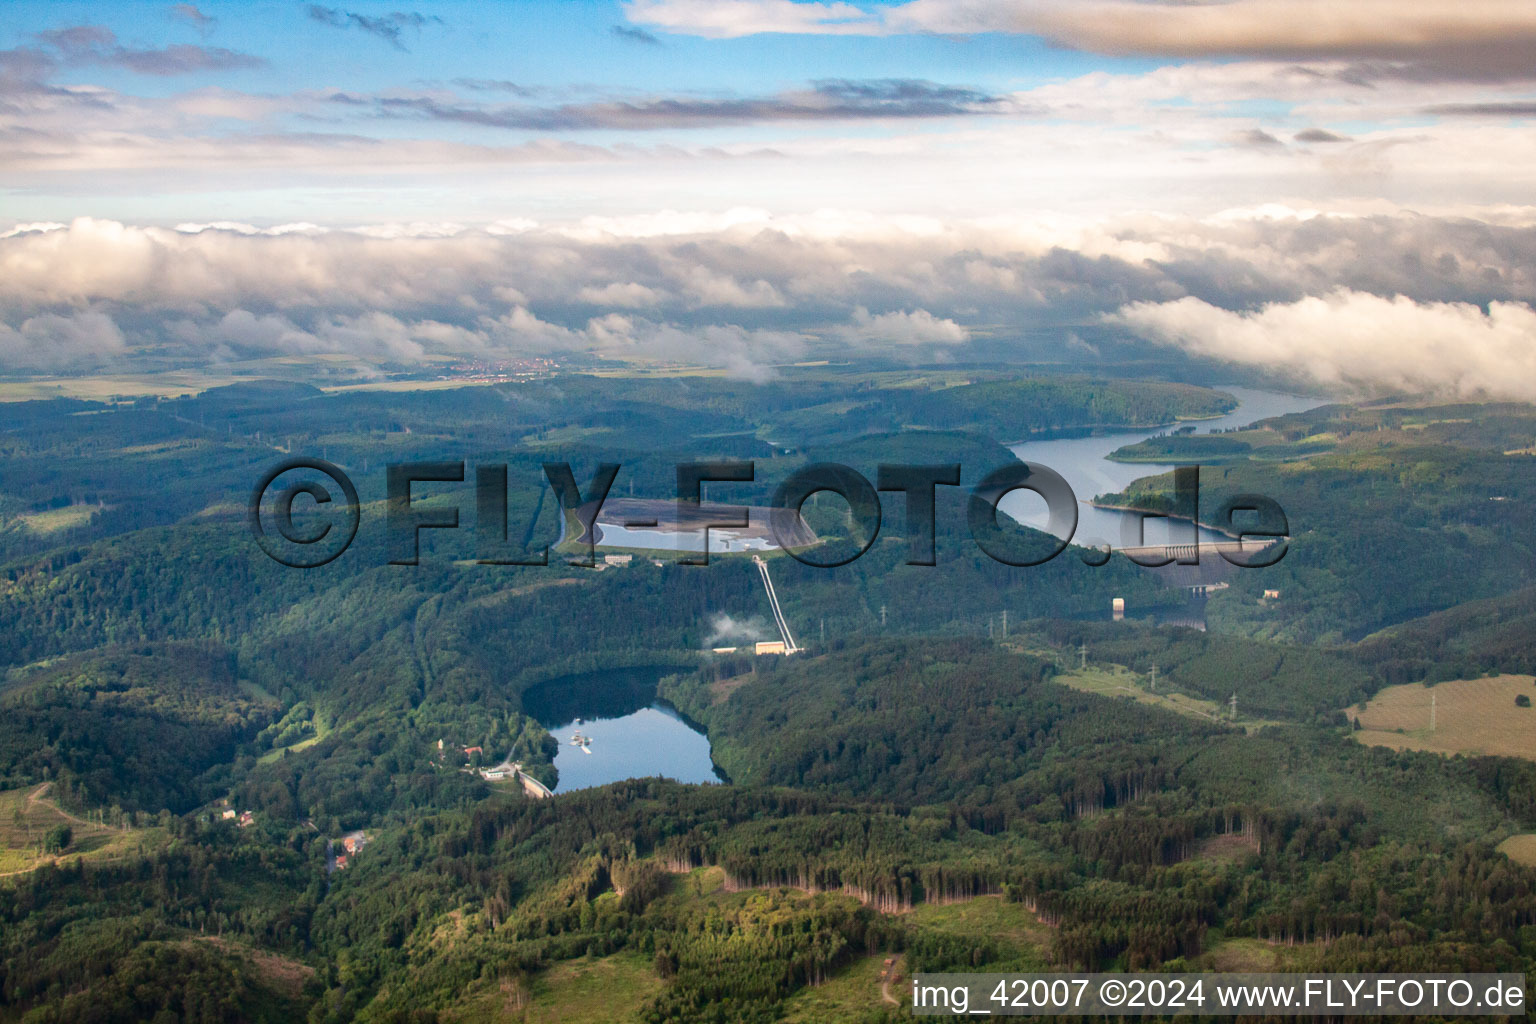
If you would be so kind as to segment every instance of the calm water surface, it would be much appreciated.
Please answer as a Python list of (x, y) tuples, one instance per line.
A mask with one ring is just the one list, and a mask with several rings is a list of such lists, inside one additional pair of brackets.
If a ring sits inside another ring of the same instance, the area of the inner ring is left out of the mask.
[[(524, 697), (525, 708), (561, 743), (554, 762), (559, 775), (556, 792), (568, 792), (632, 778), (660, 776), (688, 783), (712, 783), (722, 781), (711, 759), (710, 744), (702, 730), (656, 697), (656, 684), (664, 670), (638, 669), (585, 674), (553, 681), (530, 690)], [(590, 741), (584, 749), (569, 742), (577, 731)]]
[[(1087, 502), (1097, 495), (1121, 491), (1137, 479), (1173, 470), (1174, 464), (1120, 463), (1109, 461), (1107, 456), (1120, 447), (1133, 444), (1170, 429), (1162, 428), (1073, 438), (1032, 441), (1010, 447), (1020, 459), (1047, 466), (1064, 476), (1079, 499), (1079, 517), (1073, 543), (1085, 546), (1107, 543), (1116, 548), (1123, 547), (1122, 530), (1128, 521), (1134, 526), (1137, 516), (1093, 507)], [(1238, 387), (1220, 387), (1240, 401), (1235, 411), (1215, 419), (1192, 421), (1197, 434), (1245, 426), (1261, 419), (1312, 409), (1325, 404), (1324, 400)], [(1045, 502), (1029, 492), (1015, 492), (1004, 498), (1000, 508), (1020, 521), (1043, 530), (1046, 526)], [(1177, 531), (1180, 526), (1161, 519), (1145, 520), (1145, 544), (1168, 543), (1170, 524)], [(1212, 541), (1227, 539), (1211, 531), (1201, 530), (1201, 539)], [(1182, 541), (1187, 535), (1188, 526), (1175, 538)]]

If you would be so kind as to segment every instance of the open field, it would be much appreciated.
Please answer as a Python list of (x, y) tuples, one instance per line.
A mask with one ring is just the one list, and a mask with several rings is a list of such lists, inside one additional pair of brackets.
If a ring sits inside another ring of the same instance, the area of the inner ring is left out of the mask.
[[(0, 792), (0, 875), (25, 872), (55, 860), (66, 860), (77, 856), (94, 861), (112, 859), (137, 849), (149, 838), (158, 839), (161, 833), (155, 829), (121, 830), (87, 822), (61, 810), (47, 798), (48, 784)], [(74, 834), (69, 848), (58, 856), (42, 853), (40, 845), (48, 831), (59, 825), (68, 825)]]
[(400, 393), (405, 392), (452, 390), (463, 388), (513, 383), (518, 381), (498, 379), (483, 379), (451, 377), (447, 378), (360, 381), (355, 383), (322, 386), (321, 390), (330, 393), (342, 393), (363, 391)]
[(1536, 867), (1536, 834), (1528, 833), (1510, 837), (1500, 844), (1498, 850), (1504, 853), (1512, 860), (1525, 866)]
[(195, 370), (154, 374), (133, 374), (85, 377), (41, 378), (37, 379), (0, 381), (0, 402), (10, 402), (67, 398), (95, 401), (110, 401), (115, 398), (155, 397), (172, 398), (184, 394), (197, 394), (210, 388), (233, 383), (250, 378), (228, 374), (206, 374)]
[[(200, 393), (211, 388), (261, 379), (302, 380), (331, 391), (344, 389), (406, 391), (468, 386), (473, 380), (372, 380), (377, 372), (364, 361), (344, 353), (313, 353), (243, 360), (221, 364), (218, 368), (116, 373), (75, 376), (39, 377), (0, 380), (0, 402), (9, 402), (69, 398), (96, 401), (150, 397), (169, 398)], [(447, 362), (449, 357), (425, 355), (423, 363)]]
[[(1362, 728), (1353, 735), (1364, 744), (1451, 754), (1485, 754), (1536, 759), (1536, 708), (1515, 706), (1515, 698), (1523, 694), (1536, 703), (1536, 679), (1521, 674), (1440, 683), (1432, 688), (1417, 683), (1383, 689), (1363, 709), (1346, 712), (1359, 720)], [(1429, 727), (1433, 700), (1436, 729)]]

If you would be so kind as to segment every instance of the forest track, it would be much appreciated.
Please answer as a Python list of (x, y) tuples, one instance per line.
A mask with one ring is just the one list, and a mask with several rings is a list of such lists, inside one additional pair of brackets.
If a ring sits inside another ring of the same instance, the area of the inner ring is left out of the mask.
[(883, 966), (879, 976), (879, 987), (882, 1000), (891, 1005), (900, 1006), (900, 1001), (891, 993), (891, 987), (897, 977), (900, 960), (900, 955), (887, 959), (887, 964)]
[(100, 825), (77, 816), (63, 808), (55, 802), (43, 799), (54, 783), (50, 781), (40, 784), (27, 798), (28, 808), (34, 808), (40, 804), (61, 815), (70, 821), (94, 829), (105, 829), (112, 830), (110, 826)]

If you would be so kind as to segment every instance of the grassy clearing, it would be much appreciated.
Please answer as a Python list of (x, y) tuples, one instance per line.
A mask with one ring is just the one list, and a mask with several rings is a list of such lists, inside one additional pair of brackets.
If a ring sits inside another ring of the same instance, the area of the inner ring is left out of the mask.
[[(165, 836), (161, 829), (117, 829), (86, 822), (62, 811), (47, 798), (47, 786), (31, 786), (0, 792), (0, 875), (22, 873), (50, 862), (66, 862), (76, 857), (94, 862), (115, 859), (135, 854), (149, 844), (161, 842)], [(60, 825), (68, 825), (74, 837), (67, 850), (58, 855), (43, 853), (42, 844), (47, 832)]]
[(1512, 836), (1499, 845), (1498, 850), (1504, 853), (1512, 860), (1525, 866), (1536, 867), (1536, 834), (1530, 833)]
[(1191, 962), (1191, 968), (1230, 973), (1286, 973), (1304, 968), (1299, 961), (1318, 947), (1311, 945), (1290, 946), (1251, 938), (1226, 938), (1218, 937), (1210, 940), (1206, 951)]
[(709, 683), (707, 688), (710, 695), (710, 701), (711, 705), (721, 704), (727, 700), (733, 692), (752, 681), (753, 676), (749, 673)]
[[(1514, 699), (1522, 694), (1536, 703), (1536, 678), (1520, 675), (1501, 676), (1441, 683), (1432, 688), (1417, 683), (1383, 689), (1363, 708), (1348, 711), (1363, 727), (1353, 735), (1364, 744), (1451, 754), (1482, 754), (1536, 759), (1536, 707), (1517, 707)], [(1435, 718), (1435, 729), (1429, 729), (1432, 710)]]
[(648, 958), (635, 953), (623, 952), (606, 957), (577, 959), (556, 964), (533, 979), (529, 988), (508, 981), (480, 991), (445, 1016), (464, 1024), (514, 1020), (528, 1024), (614, 1024), (639, 1020), (639, 1011), (664, 987)]
[(579, 444), (597, 439), (616, 436), (618, 432), (608, 427), (586, 427), (573, 425), (553, 428), (543, 431), (526, 435), (521, 438), (521, 443), (529, 447), (550, 447)]
[(635, 1019), (643, 1005), (659, 993), (663, 984), (648, 960), (638, 954), (625, 953), (597, 959), (584, 959), (558, 964), (535, 980), (532, 1003), (526, 1018), (529, 1024), (576, 1024), (580, 1022), (613, 1022)]
[(1238, 833), (1230, 834), (1211, 836), (1202, 842), (1194, 855), (1193, 859), (1217, 865), (1242, 862), (1260, 853), (1257, 841)]
[[(639, 1020), (640, 1011), (665, 988), (649, 957), (628, 951), (601, 958), (584, 958), (560, 962), (525, 983), (502, 982), (472, 991), (446, 1018), (464, 1024), (508, 1020), (542, 1024), (605, 1024)], [(1004, 955), (981, 968), (989, 970), (1046, 970), (1050, 930), (1022, 905), (989, 896), (947, 905), (919, 904), (909, 919), (918, 926), (945, 935), (986, 939), (1001, 947)], [(784, 1020), (790, 1024), (857, 1021), (905, 1006), (908, 985), (902, 958), (888, 952), (857, 957), (820, 985), (800, 990), (784, 1002)], [(723, 869), (708, 866), (675, 876), (671, 892), (660, 898), (669, 902), (727, 906), (751, 899), (757, 890), (727, 892)], [(895, 1005), (882, 996), (882, 974), (887, 956), (893, 959), (887, 990)]]
[(289, 745), (269, 751), (258, 758), (258, 763), (269, 763), (279, 759), (286, 754), (295, 754), (305, 750), (317, 744), (324, 737), (324, 733), (318, 733)]
[(1002, 947), (1001, 958), (984, 969), (991, 970), (1039, 971), (1048, 968), (1047, 951), (1052, 941), (1051, 932), (1024, 904), (1005, 901), (1001, 896), (984, 896), (962, 902), (949, 904), (920, 904), (911, 912), (910, 921), (923, 929), (967, 939), (990, 940)]
[(314, 968), (297, 960), (267, 951), (257, 949), (219, 937), (203, 935), (187, 943), (202, 942), (247, 960), (252, 966), (263, 984), (289, 999), (301, 998), (305, 984), (316, 974)]
[[(781, 1019), (787, 1024), (825, 1024), (829, 1022), (856, 1021), (873, 1010), (882, 1006), (891, 1007), (882, 997), (880, 976), (887, 953), (858, 958), (838, 971), (823, 984), (801, 990), (784, 1003), (785, 1016)], [(889, 993), (900, 1002), (907, 986), (903, 984), (891, 984)], [(894, 966), (898, 971), (901, 966), (899, 959)]]
[(319, 743), (331, 731), (324, 719), (317, 715), (311, 720), (315, 730), (313, 734), (286, 746), (275, 748), (261, 755), (258, 759), (258, 763), (269, 763), (279, 759), (287, 753), (297, 753), (307, 749)]
[[(1074, 689), (1103, 696), (1130, 699), (1143, 704), (1159, 707), (1189, 717), (1209, 721), (1227, 721), (1224, 705), (1172, 691), (1154, 693), (1149, 690), (1147, 678), (1117, 664), (1074, 669), (1054, 677), (1055, 681)], [(1249, 730), (1280, 723), (1272, 720), (1240, 717), (1237, 724)]]
[(100, 510), (100, 506), (93, 503), (79, 503), (63, 507), (34, 512), (22, 513), (12, 517), (12, 521), (33, 533), (45, 535), (88, 524), (95, 513)]
[(118, 454), (126, 456), (172, 456), (178, 458), (186, 457), (188, 452), (200, 452), (210, 449), (209, 443), (202, 439), (178, 439), (176, 440), (134, 445), (118, 448)]
[(526, 584), (501, 589), (466, 603), (465, 607), (470, 608), (489, 607), (501, 604), (511, 599), (528, 595), (552, 587), (589, 585), (590, 579), (568, 576), (550, 578)]

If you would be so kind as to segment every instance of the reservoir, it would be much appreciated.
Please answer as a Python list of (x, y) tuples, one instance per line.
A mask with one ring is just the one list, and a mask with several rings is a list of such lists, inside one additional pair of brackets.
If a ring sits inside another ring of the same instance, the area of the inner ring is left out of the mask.
[[(621, 526), (599, 522), (596, 526), (596, 547), (685, 552), (702, 552), (704, 535), (702, 530), (682, 532), (652, 529), (629, 529)], [(727, 528), (716, 527), (709, 530), (710, 553), (717, 554), (777, 550), (774, 543), (762, 537), (745, 537)]]
[[(1047, 466), (1066, 478), (1079, 500), (1077, 529), (1072, 538), (1075, 544), (1088, 547), (1106, 542), (1116, 549), (1126, 546), (1122, 533), (1128, 523), (1134, 529), (1138, 516), (1118, 511), (1094, 508), (1089, 502), (1097, 495), (1122, 491), (1136, 479), (1172, 471), (1174, 464), (1120, 463), (1107, 459), (1113, 451), (1170, 429), (1162, 429), (1126, 431), (1081, 437), (1032, 441), (1010, 446), (1019, 459)], [(1308, 410), (1325, 404), (1325, 400), (1246, 388), (1225, 386), (1217, 389), (1237, 397), (1239, 404), (1232, 412), (1216, 418), (1189, 422), (1199, 434), (1245, 426), (1262, 419)], [(1046, 528), (1045, 503), (1031, 492), (1017, 491), (1005, 497), (999, 507), (1023, 523), (1042, 530)], [(1145, 521), (1145, 542), (1148, 546), (1170, 542), (1169, 526), (1173, 526), (1175, 542), (1186, 542), (1188, 526), (1152, 517)], [(1201, 541), (1225, 540), (1223, 536), (1203, 528), (1200, 532)]]
[[(640, 668), (603, 671), (564, 677), (533, 687), (523, 695), (524, 708), (560, 743), (554, 763), (559, 775), (554, 791), (563, 793), (633, 778), (660, 776), (687, 783), (711, 783), (723, 780), (712, 760), (708, 737), (657, 696), (657, 683), (671, 668)], [(1080, 500), (1075, 544), (1109, 543), (1114, 548), (1123, 547), (1122, 526), (1136, 516), (1087, 504), (1096, 495), (1120, 491), (1139, 478), (1172, 470), (1173, 465), (1115, 463), (1107, 458), (1115, 449), (1139, 442), (1161, 431), (1144, 429), (1081, 437), (1040, 440), (1017, 444), (1010, 449), (1021, 459), (1046, 465), (1065, 477)], [(1230, 414), (1194, 423), (1197, 433), (1245, 426), (1257, 420), (1318, 407), (1322, 400), (1253, 389), (1225, 387), (1240, 403)], [(598, 545), (658, 549), (698, 550), (702, 545), (698, 534), (636, 531), (601, 523)], [(1004, 499), (1001, 508), (1022, 522), (1044, 529), (1045, 503), (1029, 492), (1016, 492)], [(717, 552), (760, 550), (759, 538), (733, 537), (729, 531), (711, 530), (711, 548)], [(1173, 613), (1170, 621), (1193, 625), (1203, 624), (1203, 599)], [(1168, 543), (1170, 523), (1150, 518), (1145, 525), (1146, 544)], [(1202, 541), (1226, 539), (1210, 531), (1201, 530)], [(571, 743), (578, 735), (586, 743)]]
[[(532, 688), (523, 696), (524, 707), (560, 744), (554, 763), (559, 777), (554, 791), (563, 793), (628, 779), (659, 776), (687, 783), (713, 783), (722, 781), (711, 759), (709, 742), (703, 731), (655, 695), (657, 683), (669, 669), (623, 669), (564, 677)], [(578, 734), (589, 742), (577, 746), (570, 741)]]

